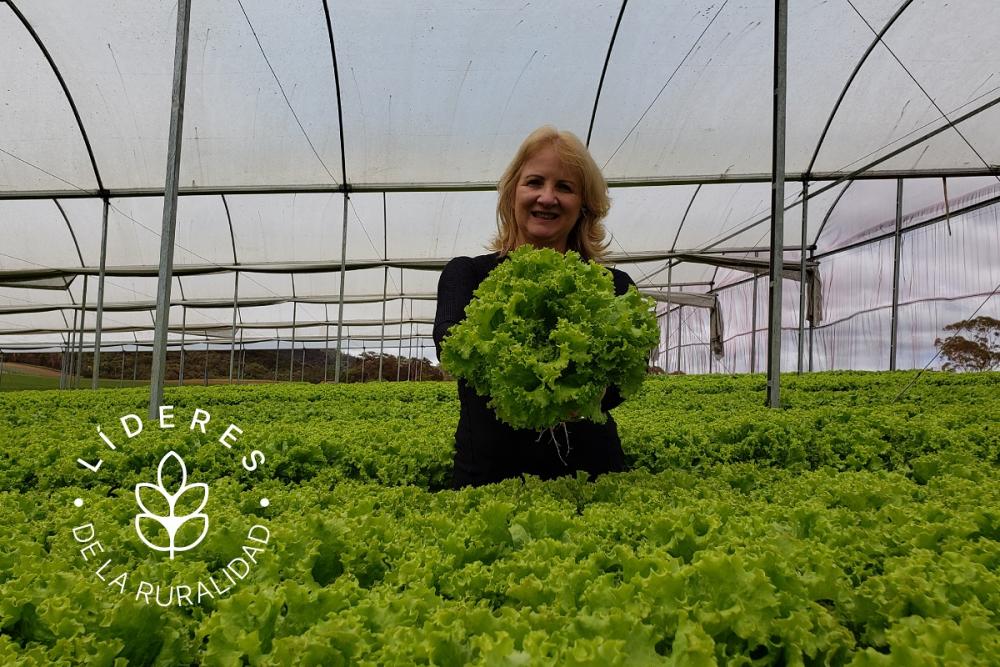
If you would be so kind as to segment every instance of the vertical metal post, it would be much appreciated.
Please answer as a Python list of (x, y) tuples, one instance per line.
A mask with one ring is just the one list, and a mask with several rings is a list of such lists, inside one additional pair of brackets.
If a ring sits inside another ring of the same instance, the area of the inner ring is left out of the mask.
[(209, 347), (209, 340), (208, 335), (206, 332), (205, 349), (205, 358), (203, 380), (203, 386), (208, 386), (208, 382), (209, 358), (210, 354)]
[(350, 343), (349, 328), (348, 330), (348, 334), (346, 337), (346, 350), (344, 354), (345, 370), (344, 368), (345, 378), (345, 382), (349, 382), (350, 347)]
[(409, 331), (407, 364), (407, 381), (411, 381), (412, 377), (413, 349), (413, 333), (412, 310), (412, 299), (410, 302), (410, 315), (411, 319)]
[(363, 346), (361, 358), (361, 367), (360, 371), (361, 373), (361, 378), (359, 382), (364, 383), (365, 379), (364, 375), (365, 365), (365, 358), (366, 350), (363, 342)]
[(92, 377), (92, 389), (97, 389), (100, 369), (100, 359), (103, 313), (106, 260), (109, 205), (109, 199), (105, 196), (103, 203), (102, 229), (99, 266), (98, 287), (98, 295), (95, 326), (95, 336)]
[(178, 0), (177, 23), (172, 90), (171, 116), (169, 134), (161, 236), (157, 299), (150, 385), (149, 418), (158, 418), (158, 408), (162, 402), (164, 381), (176, 222), (177, 198), (182, 138), (191, 0)]
[(339, 383), (340, 379), (341, 344), (342, 340), (343, 319), (344, 309), (344, 299), (346, 271), (346, 253), (348, 214), (349, 197), (345, 187), (343, 202), (342, 243), (341, 255), (340, 278), (338, 310), (337, 339), (337, 353), (335, 363), (335, 375), (334, 382)]
[[(809, 347), (808, 368), (809, 372), (814, 372), (814, 331), (815, 323), (812, 317), (810, 318), (809, 327)], [(814, 298), (813, 289), (812, 284), (810, 282), (810, 304)], [(815, 255), (815, 249), (810, 249), (810, 260), (813, 260)]]
[(278, 382), (278, 373), (280, 353), (280, 331), (276, 329), (276, 353), (274, 376), (274, 382)]
[(800, 260), (799, 283), (800, 288), (797, 362), (797, 373), (802, 374), (804, 363), (804, 341), (807, 279), (806, 281), (806, 255), (808, 211), (808, 182), (804, 180), (802, 192), (802, 216), (800, 246)]
[(896, 210), (894, 240), (893, 277), (892, 290), (891, 331), (890, 342), (890, 359), (889, 370), (894, 372), (897, 368), (898, 333), (899, 288), (900, 272), (902, 210), (903, 186), (903, 181), (900, 177), (897, 182)]
[(63, 388), (68, 389), (72, 387), (71, 377), (73, 372), (75, 355), (75, 344), (77, 332), (78, 309), (75, 307), (73, 313), (73, 323), (68, 337), (67, 348), (67, 356), (65, 372), (65, 378), (63, 384)]
[[(381, 334), (379, 350), (379, 358), (378, 381), (382, 382), (384, 348), (386, 305), (388, 272), (388, 266), (384, 266), (382, 311), (381, 326)], [(387, 248), (387, 214), (386, 193), (382, 192), (383, 206), (383, 229), (384, 251), (383, 259), (387, 261), (388, 257)]]
[(664, 334), (665, 332), (664, 361), (664, 369), (665, 373), (669, 373), (669, 357), (670, 335), (670, 318), (671, 302), (672, 280), (672, 268), (673, 264), (671, 260), (668, 260), (667, 279), (667, 307), (665, 317)]
[(750, 373), (756, 373), (756, 342), (757, 320), (758, 286), (758, 277), (755, 273), (753, 278), (752, 301), (752, 322), (751, 335), (750, 358)]
[(303, 341), (302, 356), (300, 367), (300, 382), (304, 382), (304, 377), (306, 361), (306, 346), (305, 341)]
[(119, 383), (119, 388), (123, 386), (124, 382), (124, 373), (126, 361), (126, 357), (125, 348), (123, 344), (121, 347), (121, 365)]
[(137, 376), (138, 358), (139, 350), (137, 340), (134, 346), (133, 363), (133, 383), (137, 382)]
[(237, 270), (234, 275), (234, 286), (233, 309), (229, 367), (229, 384), (233, 384), (233, 381), (236, 334), (236, 330), (238, 314), (239, 275)]
[(297, 300), (293, 304), (293, 315), (292, 332), (290, 354), (289, 381), (292, 382), (294, 379), (294, 359), (295, 347), (294, 349), (296, 335), (297, 313)]
[(182, 305), (182, 320), (181, 341), (179, 365), (178, 380), (178, 385), (183, 387), (185, 364), (185, 349), (186, 327), (186, 306)]
[(784, 206), (786, 97), (787, 32), (787, 0), (775, 0), (773, 90), (771, 223), (770, 238), (769, 310), (767, 371), (767, 407), (780, 408), (780, 378), (782, 303), (783, 238), (784, 228), (783, 220)]
[(329, 325), (328, 304), (324, 304), (324, 311), (326, 323), (325, 328), (324, 357), (323, 383), (326, 383), (328, 379), (329, 344)]
[(88, 276), (84, 274), (84, 283), (80, 314), (80, 322), (79, 333), (77, 342), (78, 346), (76, 360), (76, 365), (75, 374), (72, 385), (75, 389), (79, 386), (79, 382), (82, 371), (83, 341), (85, 326), (85, 318), (87, 298)]
[(64, 337), (64, 341), (62, 347), (62, 355), (60, 371), (59, 389), (66, 389), (66, 377), (69, 360), (69, 350), (68, 337)]
[(681, 362), (682, 344), (682, 322), (683, 306), (679, 306), (677, 316), (678, 321), (677, 340), (677, 358), (676, 360), (678, 373), (682, 372)]
[(403, 285), (403, 270), (401, 266), (400, 271), (400, 305), (399, 328), (399, 332), (397, 352), (397, 376), (396, 381), (399, 382), (401, 378), (402, 346), (403, 326), (403, 318), (404, 300), (402, 296), (404, 292)]

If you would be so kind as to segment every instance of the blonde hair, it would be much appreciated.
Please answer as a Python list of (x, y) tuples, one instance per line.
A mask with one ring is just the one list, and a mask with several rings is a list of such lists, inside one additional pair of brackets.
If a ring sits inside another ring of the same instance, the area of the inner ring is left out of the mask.
[(576, 251), (585, 259), (601, 260), (605, 254), (608, 243), (604, 241), (606, 232), (602, 221), (608, 213), (610, 206), (606, 180), (586, 147), (575, 134), (547, 125), (534, 130), (523, 142), (498, 183), (497, 232), (489, 247), (503, 255), (513, 251), (517, 242), (517, 230), (515, 218), (515, 193), (520, 172), (526, 162), (541, 150), (549, 146), (553, 147), (563, 164), (577, 172), (580, 180), (582, 209), (580, 218), (571, 231), (567, 240), (567, 249)]

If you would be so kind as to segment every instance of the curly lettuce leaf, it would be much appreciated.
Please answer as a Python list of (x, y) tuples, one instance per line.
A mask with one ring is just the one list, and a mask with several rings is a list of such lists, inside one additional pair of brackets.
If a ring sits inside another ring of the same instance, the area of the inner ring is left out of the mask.
[(579, 254), (522, 246), (491, 272), (474, 293), (464, 320), (452, 328), (442, 347), (442, 366), (452, 375), (465, 379), (478, 394), (489, 397), (489, 404), (501, 420), (516, 428), (544, 429), (577, 415), (603, 424), (607, 417), (601, 410), (601, 398), (608, 385), (616, 385), (625, 398), (635, 393), (644, 381), (648, 351), (658, 342), (659, 332), (651, 302), (640, 296), (633, 286), (622, 297), (615, 297), (612, 273), (594, 262), (582, 262)]

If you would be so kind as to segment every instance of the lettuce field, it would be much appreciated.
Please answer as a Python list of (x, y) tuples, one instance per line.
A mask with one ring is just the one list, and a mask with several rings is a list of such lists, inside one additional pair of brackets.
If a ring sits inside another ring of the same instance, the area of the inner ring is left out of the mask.
[(897, 400), (913, 373), (826, 373), (783, 378), (783, 410), (765, 409), (763, 376), (649, 377), (640, 393), (614, 411), (632, 471), (597, 479), (517, 480), (475, 489), (449, 490), (452, 436), (459, 413), (454, 383), (197, 387), (167, 388), (163, 421), (147, 418), (145, 389), (0, 393), (0, 664), (175, 665), (995, 665), (1000, 664), (1000, 374), (924, 374)]

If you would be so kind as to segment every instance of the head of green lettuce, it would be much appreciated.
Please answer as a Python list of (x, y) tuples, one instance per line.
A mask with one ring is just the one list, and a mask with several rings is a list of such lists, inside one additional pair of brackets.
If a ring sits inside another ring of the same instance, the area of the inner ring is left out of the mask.
[(466, 318), (451, 329), (442, 346), (441, 365), (449, 374), (467, 381), (478, 394), (487, 397), (498, 418), (515, 428), (546, 429), (577, 416), (602, 423), (607, 419), (601, 408), (601, 399), (608, 385), (616, 386), (624, 398), (638, 391), (646, 374), (649, 351), (658, 343), (659, 333), (652, 301), (641, 296), (632, 285), (626, 294), (616, 297), (611, 273), (597, 263), (583, 261), (578, 253), (539, 249), (525, 245), (514, 251), (482, 281), (465, 311)]

